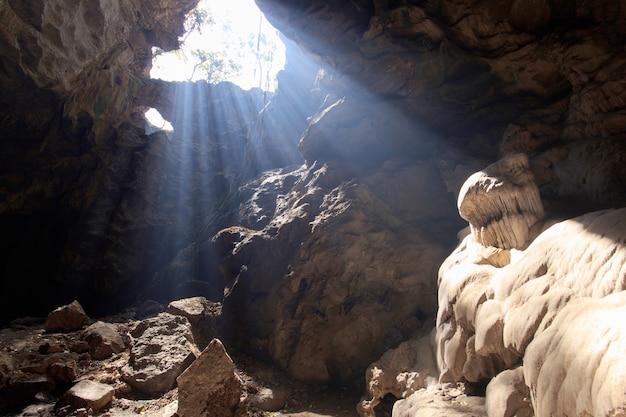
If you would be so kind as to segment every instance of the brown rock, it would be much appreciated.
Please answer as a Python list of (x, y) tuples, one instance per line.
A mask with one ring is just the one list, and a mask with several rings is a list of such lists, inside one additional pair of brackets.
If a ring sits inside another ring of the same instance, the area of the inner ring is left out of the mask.
[(123, 351), (125, 347), (123, 339), (117, 329), (116, 325), (99, 321), (89, 326), (81, 335), (81, 339), (88, 343), (91, 356), (94, 359), (104, 359), (109, 357), (113, 354)]
[(79, 302), (75, 300), (71, 303), (60, 307), (51, 312), (48, 316), (43, 328), (49, 332), (65, 332), (77, 330), (90, 322), (90, 318), (86, 314)]
[(241, 400), (243, 385), (241, 381), (235, 373), (234, 363), (226, 352), (222, 343), (217, 339), (213, 339), (191, 366), (177, 378), (179, 399), (178, 412), (178, 417), (236, 417), (246, 415), (246, 406)]
[(54, 363), (49, 366), (47, 373), (54, 381), (62, 383), (68, 383), (72, 382), (76, 379), (77, 375), (77, 365), (75, 360), (66, 360)]
[(512, 4), (509, 16), (512, 25), (521, 31), (533, 32), (537, 31), (544, 27), (550, 20), (551, 16), (551, 8), (549, 2), (545, 0), (515, 0)]
[(208, 302), (205, 297), (190, 297), (192, 298), (187, 298), (170, 302), (167, 307), (166, 312), (174, 315), (178, 315), (186, 317), (190, 323), (195, 324), (199, 322), (204, 315)]
[(176, 379), (195, 359), (199, 353), (198, 349), (195, 345), (188, 320), (184, 317), (162, 313), (158, 316), (141, 321), (131, 333), (133, 340), (128, 364), (122, 368), (122, 378), (134, 388), (148, 394), (161, 394), (169, 390), (174, 386)]

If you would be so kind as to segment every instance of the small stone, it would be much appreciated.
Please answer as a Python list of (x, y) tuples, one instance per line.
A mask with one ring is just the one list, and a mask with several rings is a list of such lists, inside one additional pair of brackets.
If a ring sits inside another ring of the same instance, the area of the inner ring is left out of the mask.
[(78, 412), (81, 408), (87, 410), (91, 409), (95, 414), (112, 402), (114, 391), (113, 387), (90, 380), (82, 380), (67, 391), (57, 403), (54, 409), (62, 409), (65, 405)]
[(193, 324), (198, 323), (204, 315), (208, 302), (205, 297), (192, 297), (179, 300), (173, 301), (167, 306), (166, 312), (175, 315), (184, 316)]
[(98, 321), (87, 328), (82, 334), (81, 338), (88, 343), (91, 356), (94, 359), (105, 359), (116, 353), (122, 352), (125, 347), (123, 339), (114, 324), (106, 323)]
[(43, 328), (48, 332), (67, 332), (77, 330), (90, 322), (90, 318), (86, 314), (79, 302), (75, 300), (71, 303), (60, 307), (52, 311), (48, 316)]
[(60, 362), (54, 363), (49, 367), (48, 371), (48, 375), (53, 378), (56, 382), (69, 383), (75, 380), (77, 375), (77, 370), (76, 363), (72, 361), (66, 362)]
[(269, 388), (262, 388), (250, 397), (250, 405), (264, 411), (274, 412), (284, 408), (291, 394), (288, 389), (280, 388), (273, 389)]

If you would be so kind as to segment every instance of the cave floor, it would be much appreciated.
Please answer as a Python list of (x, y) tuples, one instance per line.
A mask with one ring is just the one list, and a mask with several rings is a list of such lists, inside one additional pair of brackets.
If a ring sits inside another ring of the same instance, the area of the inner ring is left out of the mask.
[[(278, 411), (270, 412), (250, 407), (248, 417), (290, 416), (295, 417), (357, 417), (356, 406), (360, 396), (343, 389), (323, 386), (312, 386), (293, 380), (276, 368), (240, 353), (231, 353), (238, 374), (244, 382), (244, 396), (248, 396), (260, 387), (287, 387), (291, 393), (286, 405)], [(86, 417), (90, 415), (109, 417), (147, 416), (152, 417), (171, 417), (176, 415), (178, 398), (178, 388), (173, 389), (158, 397), (149, 397), (133, 390), (121, 377), (121, 369), (128, 361), (129, 353), (128, 349), (103, 360), (95, 360), (84, 356), (75, 358), (76, 368), (74, 380), (88, 379), (108, 384), (115, 388), (114, 398), (108, 407), (91, 415), (90, 410), (78, 409), (65, 416)], [(16, 373), (23, 375), (28, 372), (45, 376), (47, 370), (41, 364), (47, 362), (42, 352), (42, 346), (69, 346), (79, 340), (80, 331), (65, 333), (45, 333), (42, 323), (32, 324), (12, 324), (0, 330), (0, 391)], [(59, 384), (51, 391), (40, 390), (37, 386), (24, 385), (24, 398), (20, 398), (19, 403), (9, 408), (6, 402), (18, 400), (0, 395), (0, 409), (2, 414), (11, 417), (24, 416), (55, 417), (54, 406), (59, 397), (73, 384)], [(66, 350), (56, 353), (60, 355), (71, 354)], [(28, 323), (27, 319), (20, 321)]]

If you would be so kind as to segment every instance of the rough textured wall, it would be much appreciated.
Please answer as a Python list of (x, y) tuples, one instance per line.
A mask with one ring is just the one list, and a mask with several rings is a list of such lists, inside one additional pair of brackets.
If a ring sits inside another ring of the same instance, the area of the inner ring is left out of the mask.
[[(0, 241), (3, 283), (1, 321), (17, 315), (41, 314), (75, 296), (94, 313), (111, 311), (139, 299), (186, 295), (193, 291), (221, 298), (221, 287), (209, 284), (218, 274), (212, 258), (195, 262), (189, 271), (171, 276), (164, 269), (177, 255), (228, 224), (230, 192), (263, 170), (302, 161), (294, 144), (309, 112), (304, 108), (291, 111), (294, 126), (283, 126), (283, 140), (279, 144), (261, 130), (264, 125), (276, 124), (283, 112), (277, 104), (266, 106), (271, 96), (258, 90), (244, 91), (229, 83), (213, 86), (203, 83), (166, 83), (148, 79), (153, 45), (168, 50), (177, 47), (186, 14), (197, 2), (56, 2), (0, 2), (0, 84), (3, 92), (0, 102), (0, 226), (3, 231)], [(176, 129), (169, 135), (147, 126), (142, 113), (149, 107), (159, 108)], [(271, 157), (256, 165), (244, 163), (259, 152), (253, 141), (262, 141)], [(292, 109), (287, 98), (281, 107)], [(268, 107), (262, 116), (258, 114), (263, 107)]]
[[(276, 26), (304, 47), (320, 54), (332, 69), (333, 91), (338, 97), (347, 96), (344, 105), (361, 106), (361, 101), (353, 99), (362, 90), (384, 97), (385, 103), (413, 120), (434, 128), (446, 142), (459, 146), (466, 154), (492, 159), (511, 151), (528, 152), (544, 200), (565, 199), (592, 207), (609, 207), (623, 204), (624, 119), (626, 75), (622, 40), (626, 31), (626, 4), (606, 0), (552, 1), (541, 0), (495, 1), (314, 1), (300, 2), (259, 0), (258, 4)], [(415, 134), (407, 138), (394, 134), (385, 137), (385, 143), (400, 141), (416, 148), (424, 135)], [(315, 144), (305, 144), (304, 154), (315, 148)]]

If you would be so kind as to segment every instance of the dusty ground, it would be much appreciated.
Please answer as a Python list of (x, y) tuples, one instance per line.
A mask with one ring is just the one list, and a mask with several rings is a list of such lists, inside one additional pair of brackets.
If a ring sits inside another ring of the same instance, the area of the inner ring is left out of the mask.
[[(13, 372), (22, 369), (39, 372), (36, 368), (45, 356), (41, 352), (48, 346), (59, 346), (57, 355), (70, 355), (76, 362), (76, 379), (89, 379), (115, 386), (115, 395), (111, 405), (96, 415), (111, 417), (147, 416), (158, 417), (170, 417), (176, 414), (178, 393), (176, 388), (157, 398), (147, 398), (136, 392), (121, 379), (120, 369), (128, 361), (128, 349), (105, 360), (92, 360), (89, 355), (72, 352), (72, 347), (78, 340), (78, 332), (47, 334), (43, 328), (43, 320), (25, 319), (11, 324), (0, 330), (0, 389), (6, 384), (7, 360), (13, 364)], [(310, 386), (292, 380), (275, 368), (238, 353), (229, 352), (237, 366), (239, 375), (245, 382), (246, 395), (251, 394), (260, 387), (279, 388), (288, 388), (292, 392), (284, 408), (278, 411), (271, 412), (250, 408), (249, 416), (254, 417), (285, 416), (302, 417), (354, 417), (358, 415), (355, 409), (359, 395), (340, 388)], [(10, 398), (0, 395), (0, 415), (11, 416), (53, 416), (54, 403), (65, 390), (71, 386), (70, 382), (49, 392), (43, 391), (32, 394), (27, 401), (7, 410), (7, 402), (15, 400), (14, 395)], [(70, 415), (74, 416), (89, 416), (89, 411), (79, 409)], [(120, 324), (121, 328), (133, 326), (133, 321)]]

